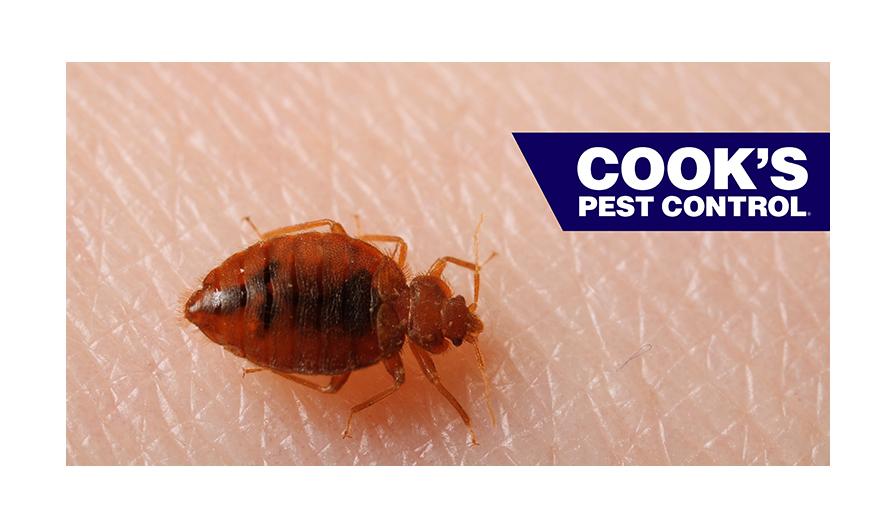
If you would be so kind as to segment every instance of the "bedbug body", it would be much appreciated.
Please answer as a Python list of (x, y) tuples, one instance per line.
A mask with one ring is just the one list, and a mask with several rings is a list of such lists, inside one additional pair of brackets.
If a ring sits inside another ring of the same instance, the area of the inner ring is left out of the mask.
[[(245, 372), (267, 370), (324, 393), (333, 393), (343, 386), (352, 371), (382, 362), (393, 379), (393, 386), (352, 408), (343, 436), (348, 436), (353, 415), (394, 393), (405, 382), (401, 352), (406, 342), (429, 380), (456, 409), (476, 442), (467, 413), (440, 381), (431, 356), (466, 341), (474, 344), (480, 368), (485, 369), (475, 340), (484, 327), (476, 313), (480, 265), (451, 257), (439, 258), (426, 273), (408, 281), (403, 269), (407, 243), (398, 237), (382, 235), (349, 236), (341, 225), (331, 220), (320, 220), (260, 234), (261, 241), (230, 257), (206, 275), (201, 287), (191, 295), (184, 307), (184, 316), (213, 341), (258, 366)], [(463, 296), (455, 295), (440, 275), (449, 262), (474, 272), (475, 300), (468, 306)], [(319, 385), (294, 374), (332, 376), (328, 385)], [(387, 255), (370, 242), (395, 243), (395, 256)], [(328, 232), (310, 230), (322, 226), (330, 227)]]

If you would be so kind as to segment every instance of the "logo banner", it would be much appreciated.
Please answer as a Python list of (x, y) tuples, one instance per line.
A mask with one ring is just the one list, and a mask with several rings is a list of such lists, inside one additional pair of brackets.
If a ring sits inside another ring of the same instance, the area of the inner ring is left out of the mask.
[(830, 227), (830, 133), (715, 133), (515, 132), (514, 137), (563, 231), (710, 231), (828, 231)]

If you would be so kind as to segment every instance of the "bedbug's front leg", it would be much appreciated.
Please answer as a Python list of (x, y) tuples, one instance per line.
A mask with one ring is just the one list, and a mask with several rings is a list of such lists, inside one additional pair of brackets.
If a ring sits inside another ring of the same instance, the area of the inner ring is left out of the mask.
[(494, 252), (486, 259), (484, 263), (479, 264), (479, 236), (484, 219), (484, 215), (482, 215), (476, 228), (474, 235), (474, 245), (475, 263), (450, 256), (445, 256), (440, 258), (434, 262), (427, 273), (429, 276), (440, 277), (447, 264), (450, 263), (469, 270), (474, 273), (474, 295), (473, 302), (470, 307), (471, 312), (476, 311), (479, 296), (480, 284), (480, 269), (498, 254)]
[(454, 408), (458, 413), (461, 419), (467, 427), (471, 438), (472, 445), (478, 445), (477, 438), (472, 426), (470, 418), (462, 406), (441, 382), (433, 361), (426, 351), (420, 348), (412, 342), (410, 342), (410, 348), (428, 380), (435, 386), (442, 395)]
[(440, 277), (448, 263), (450, 263), (473, 272), (474, 290), (473, 302), (470, 307), (470, 311), (475, 311), (478, 302), (480, 286), (480, 274), (481, 268), (497, 255), (495, 251), (481, 265), (454, 257), (446, 256), (440, 258), (434, 262), (427, 273), (429, 276)]

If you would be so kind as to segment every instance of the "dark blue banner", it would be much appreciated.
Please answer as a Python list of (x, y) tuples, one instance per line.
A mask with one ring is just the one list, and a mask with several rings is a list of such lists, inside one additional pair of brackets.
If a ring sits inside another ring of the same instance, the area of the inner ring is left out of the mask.
[(691, 230), (768, 231), (828, 231), (830, 227), (830, 133), (612, 133), (516, 132), (514, 137), (562, 229), (566, 231), (606, 230), (611, 231), (687, 231)]

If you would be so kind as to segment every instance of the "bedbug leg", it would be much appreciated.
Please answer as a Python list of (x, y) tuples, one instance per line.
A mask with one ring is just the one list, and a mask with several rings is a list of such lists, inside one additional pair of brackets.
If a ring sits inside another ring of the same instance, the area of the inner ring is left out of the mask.
[(320, 385), (299, 377), (286, 373), (271, 370), (272, 372), (284, 378), (306, 387), (313, 389), (322, 393), (335, 394), (342, 388), (347, 381), (350, 375), (350, 372), (339, 375), (335, 375), (330, 378), (330, 382), (326, 385)]
[(406, 258), (407, 250), (407, 244), (401, 237), (389, 235), (364, 235), (357, 238), (364, 241), (379, 242), (387, 242), (396, 244), (395, 249), (391, 255), (391, 258), (396, 261), (398, 267), (403, 267)]
[[(263, 241), (282, 236), (312, 229), (323, 226), (329, 226), (331, 232), (339, 234), (347, 235), (347, 233), (341, 224), (331, 219), (322, 219), (285, 227), (273, 230), (259, 235), (260, 239)], [(248, 216), (243, 219), (248, 222), (257, 233), (259, 232)]]
[(480, 220), (476, 228), (474, 235), (474, 250), (475, 262), (471, 262), (450, 256), (440, 258), (434, 262), (427, 273), (430, 276), (440, 277), (447, 264), (450, 263), (469, 270), (474, 273), (474, 297), (473, 302), (470, 307), (470, 311), (475, 312), (478, 302), (480, 286), (480, 269), (498, 254), (494, 250), (482, 264), (479, 264), (479, 236), (484, 219), (484, 215), (481, 215)]
[(450, 263), (469, 270), (474, 273), (474, 296), (473, 305), (477, 306), (480, 283), (480, 266), (475, 263), (449, 256), (445, 256), (438, 259), (430, 268), (427, 274), (436, 277), (440, 277), (448, 263)]
[(396, 392), (401, 386), (405, 379), (405, 371), (399, 354), (396, 354), (391, 357), (387, 358), (382, 361), (385, 367), (394, 380), (393, 386), (377, 394), (366, 401), (352, 407), (344, 430), (342, 434), (343, 438), (351, 437), (350, 433), (351, 421), (355, 414), (381, 401)]
[(474, 291), (473, 302), (470, 306), (470, 310), (474, 312), (477, 306), (480, 287), (480, 272), (482, 267), (492, 259), (497, 256), (497, 252), (492, 252), (485, 262), (479, 265), (475, 263), (449, 256), (445, 256), (438, 259), (430, 268), (427, 274), (431, 276), (440, 277), (448, 263), (450, 263), (469, 270), (474, 273)]
[(433, 361), (426, 351), (419, 348), (411, 341), (410, 346), (413, 353), (427, 378), (449, 402), (459, 414), (462, 420), (467, 427), (471, 438), (472, 445), (478, 445), (477, 438), (468, 415), (461, 405), (456, 399), (444, 386), (441, 382)]
[[(293, 375), (293, 374), (281, 372), (274, 370), (269, 370), (273, 373), (303, 386), (313, 389), (322, 393), (336, 393), (342, 388), (347, 381), (351, 372), (339, 375), (335, 375), (330, 378), (330, 382), (326, 385), (321, 385)], [(243, 368), (243, 375), (264, 371), (264, 368)]]

